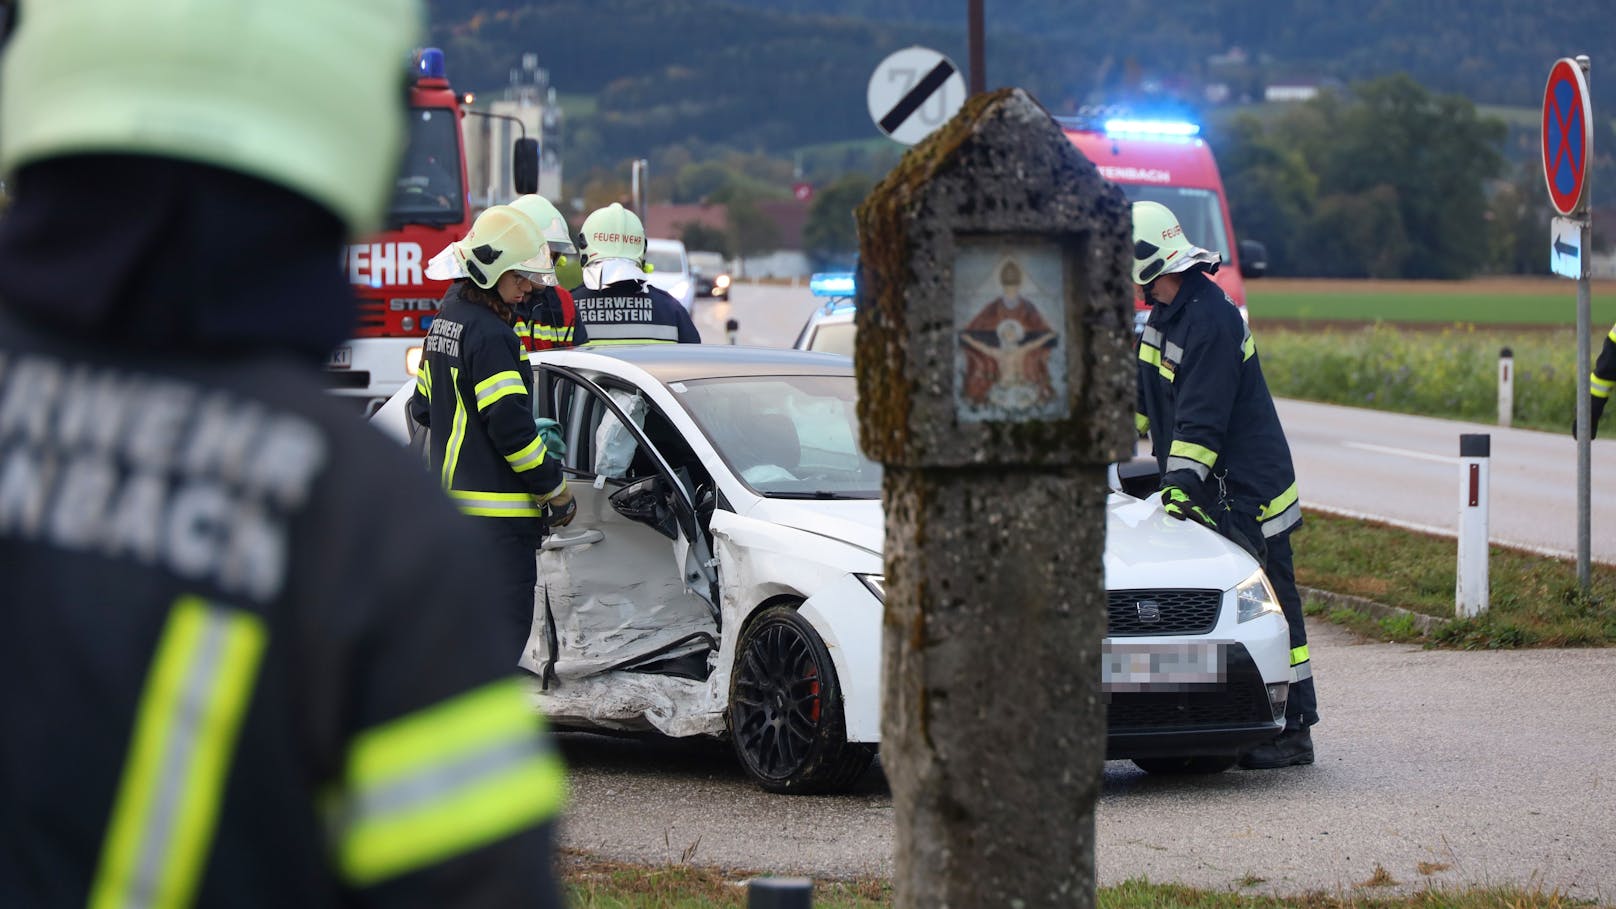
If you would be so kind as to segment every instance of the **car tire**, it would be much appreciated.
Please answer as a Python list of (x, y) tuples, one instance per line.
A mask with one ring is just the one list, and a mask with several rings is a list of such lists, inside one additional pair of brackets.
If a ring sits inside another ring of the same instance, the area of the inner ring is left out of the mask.
[(1237, 760), (1236, 755), (1202, 755), (1181, 757), (1132, 758), (1132, 762), (1140, 769), (1150, 774), (1165, 775), (1210, 775), (1224, 772), (1234, 766)]
[(842, 696), (833, 662), (817, 631), (794, 607), (781, 605), (764, 609), (746, 626), (737, 648), (727, 713), (732, 747), (747, 773), (765, 790), (789, 795), (846, 790), (867, 770), (875, 754), (874, 745), (846, 741)]

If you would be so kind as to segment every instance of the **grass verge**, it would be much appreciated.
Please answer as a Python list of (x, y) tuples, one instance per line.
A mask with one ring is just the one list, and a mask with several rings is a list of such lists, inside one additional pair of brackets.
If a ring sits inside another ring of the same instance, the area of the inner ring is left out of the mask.
[(1489, 549), (1490, 608), (1480, 618), (1455, 619), (1456, 540), (1310, 511), (1302, 527), (1293, 537), (1298, 584), (1362, 598), (1447, 620), (1428, 634), (1422, 634), (1408, 617), (1376, 618), (1350, 609), (1311, 606), (1308, 614), (1324, 617), (1375, 638), (1469, 649), (1535, 647), (1616, 646), (1616, 567), (1593, 564), (1590, 591), (1584, 595), (1577, 583), (1575, 563), (1496, 546)]
[[(1567, 909), (1594, 905), (1569, 899), (1556, 892), (1513, 888), (1429, 889), (1404, 896), (1375, 893), (1374, 889), (1399, 884), (1377, 866), (1376, 873), (1347, 892), (1277, 897), (1208, 890), (1137, 880), (1099, 889), (1097, 904), (1104, 909), (1278, 909), (1295, 906), (1304, 909)], [(644, 867), (599, 860), (570, 850), (563, 856), (562, 871), (570, 907), (581, 909), (738, 909), (747, 903), (746, 881), (754, 875), (683, 865)], [(892, 905), (892, 884), (880, 878), (849, 881), (816, 881), (813, 899), (814, 909), (883, 909)], [(1243, 886), (1257, 886), (1265, 881), (1249, 875)]]

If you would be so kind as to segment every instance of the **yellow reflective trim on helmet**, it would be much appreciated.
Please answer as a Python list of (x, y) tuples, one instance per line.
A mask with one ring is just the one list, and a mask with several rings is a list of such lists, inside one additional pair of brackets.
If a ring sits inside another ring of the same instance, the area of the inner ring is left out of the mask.
[(1292, 667), (1308, 661), (1310, 659), (1308, 646), (1305, 644), (1299, 647), (1292, 648), (1290, 652), (1290, 660)]
[(92, 909), (132, 906), (191, 906), (206, 865), (241, 724), (251, 698), (267, 635), (263, 622), (253, 613), (217, 606), (197, 597), (182, 597), (171, 608), (154, 653), (139, 703), (131, 740), (89, 898)]
[(1203, 446), (1181, 440), (1175, 440), (1170, 447), (1169, 455), (1173, 457), (1184, 457), (1204, 465), (1209, 468), (1215, 466), (1218, 457), (1217, 453)]
[(511, 679), (492, 683), (360, 734), (351, 745), (344, 775), (344, 794), (335, 812), (339, 862), (345, 877), (359, 885), (374, 884), (470, 851), (557, 816), (565, 802), (564, 767), (544, 734), (544, 722), (529, 704), (524, 683)]

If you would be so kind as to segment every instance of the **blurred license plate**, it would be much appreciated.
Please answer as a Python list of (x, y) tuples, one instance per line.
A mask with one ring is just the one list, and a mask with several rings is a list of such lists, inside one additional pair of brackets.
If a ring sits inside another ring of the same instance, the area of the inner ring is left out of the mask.
[(350, 346), (344, 345), (333, 350), (329, 356), (326, 365), (327, 369), (350, 369), (352, 365), (352, 350)]
[(1109, 691), (1172, 690), (1186, 686), (1202, 686), (1221, 683), (1225, 680), (1225, 642), (1198, 642), (1135, 644), (1112, 642), (1102, 648), (1102, 689)]

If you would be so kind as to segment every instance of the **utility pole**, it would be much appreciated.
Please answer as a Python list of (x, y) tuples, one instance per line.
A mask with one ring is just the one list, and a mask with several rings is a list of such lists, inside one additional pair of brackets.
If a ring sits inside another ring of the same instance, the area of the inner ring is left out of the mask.
[(970, 93), (974, 95), (986, 91), (985, 65), (984, 0), (968, 0), (969, 62)]

